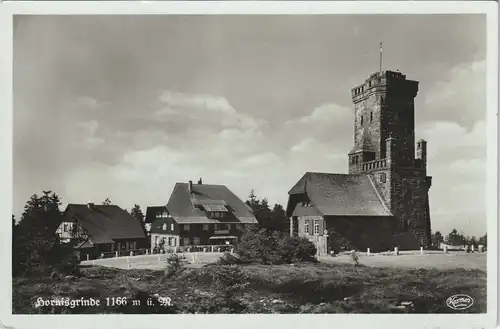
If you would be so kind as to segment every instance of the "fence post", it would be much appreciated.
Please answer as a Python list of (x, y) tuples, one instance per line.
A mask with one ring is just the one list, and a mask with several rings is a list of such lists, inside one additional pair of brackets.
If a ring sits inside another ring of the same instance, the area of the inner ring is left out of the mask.
[(130, 256), (133, 256), (134, 255), (133, 251), (130, 251)]
[(444, 246), (443, 251), (446, 253), (448, 253), (448, 247), (446, 246)]
[(115, 257), (118, 257), (118, 251), (115, 252)]
[(149, 250), (147, 248), (146, 250), (146, 255), (150, 254), (149, 253)]
[(104, 257), (104, 253), (101, 253), (101, 254), (100, 258), (103, 259)]
[(424, 255), (423, 247), (420, 247), (420, 254), (423, 255)]
[(471, 245), (471, 250), (473, 253), (475, 249), (474, 245)]
[(211, 248), (211, 252), (214, 252), (214, 246), (212, 244)]
[(160, 262), (160, 254), (158, 254), (158, 262)]
[(367, 248), (367, 254), (366, 252), (367, 256), (370, 256), (370, 248)]
[(394, 255), (399, 255), (399, 251), (398, 247), (394, 247)]

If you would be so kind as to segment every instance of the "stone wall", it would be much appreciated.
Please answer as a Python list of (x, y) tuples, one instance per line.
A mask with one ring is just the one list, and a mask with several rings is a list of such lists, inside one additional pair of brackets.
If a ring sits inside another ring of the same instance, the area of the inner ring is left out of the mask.
[(400, 231), (408, 231), (414, 234), (423, 246), (427, 248), (430, 247), (430, 226), (428, 194), (429, 186), (426, 178), (425, 171), (413, 169), (396, 169), (393, 175), (393, 185), (391, 209), (393, 213), (400, 221)]

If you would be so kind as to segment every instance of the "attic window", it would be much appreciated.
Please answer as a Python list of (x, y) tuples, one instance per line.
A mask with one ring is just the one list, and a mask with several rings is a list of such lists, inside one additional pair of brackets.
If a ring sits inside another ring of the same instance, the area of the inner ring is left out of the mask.
[(169, 216), (169, 214), (167, 210), (163, 210), (165, 211), (159, 212), (156, 214), (156, 218), (168, 218)]
[(167, 224), (163, 224), (162, 228), (165, 232), (167, 229)]
[(386, 173), (381, 173), (379, 177), (380, 181), (380, 183), (386, 183)]
[(208, 211), (208, 217), (211, 218), (224, 218), (225, 216), (225, 212), (214, 211), (210, 211), (209, 213)]

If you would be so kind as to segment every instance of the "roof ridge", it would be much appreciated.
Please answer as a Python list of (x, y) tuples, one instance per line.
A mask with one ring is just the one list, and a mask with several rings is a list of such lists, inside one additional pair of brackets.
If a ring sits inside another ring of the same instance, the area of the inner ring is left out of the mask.
[(383, 207), (388, 213), (392, 215), (392, 213), (388, 207), (387, 207), (386, 203), (383, 199), (378, 190), (371, 176), (368, 174), (367, 176), (371, 184), (372, 185), (377, 196), (381, 202)]

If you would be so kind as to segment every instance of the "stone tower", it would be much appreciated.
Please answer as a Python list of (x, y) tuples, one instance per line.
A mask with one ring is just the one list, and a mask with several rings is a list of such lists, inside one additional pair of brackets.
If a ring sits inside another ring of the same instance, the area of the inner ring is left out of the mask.
[(354, 146), (349, 155), (349, 174), (368, 174), (387, 206), (399, 221), (399, 231), (410, 231), (420, 242), (423, 247), (430, 247), (430, 221), (428, 191), (431, 185), (431, 177), (427, 176), (426, 168), (427, 162), (427, 142), (421, 139), (416, 143), (417, 147), (415, 157), (415, 125), (414, 100), (418, 91), (418, 81), (406, 80), (406, 76), (398, 72), (384, 71), (372, 74), (363, 84), (357, 86), (352, 89), (352, 98), (354, 105)]

